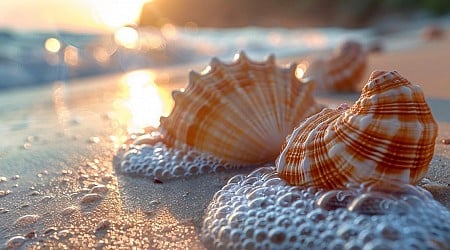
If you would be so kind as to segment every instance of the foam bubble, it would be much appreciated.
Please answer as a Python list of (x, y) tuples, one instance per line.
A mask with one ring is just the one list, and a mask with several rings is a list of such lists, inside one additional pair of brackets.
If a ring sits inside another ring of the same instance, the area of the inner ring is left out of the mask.
[(201, 231), (201, 237), (207, 249), (219, 249), (223, 247), (227, 249), (383, 249), (444, 249), (450, 247), (450, 211), (434, 200), (425, 189), (405, 184), (401, 185), (397, 184), (390, 187), (381, 187), (373, 182), (350, 186), (348, 190), (335, 190), (327, 191), (316, 188), (303, 188), (290, 186), (274, 174), (275, 166), (260, 168), (246, 176), (240, 175), (233, 177), (213, 198), (205, 212), (204, 221)]
[(115, 165), (121, 173), (141, 175), (153, 178), (164, 179), (168, 179), (184, 177), (224, 171), (228, 169), (236, 168), (240, 166), (230, 164), (210, 154), (200, 152), (188, 147), (177, 148), (169, 147), (165, 144), (162, 135), (156, 130), (151, 133), (143, 134), (138, 136), (134, 134), (130, 135), (130, 139), (123, 146), (119, 151), (115, 159)]

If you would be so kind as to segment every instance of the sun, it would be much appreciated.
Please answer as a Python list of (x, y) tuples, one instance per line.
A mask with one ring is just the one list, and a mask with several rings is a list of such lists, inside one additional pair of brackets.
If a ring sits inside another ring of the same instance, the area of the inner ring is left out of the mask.
[(123, 26), (132, 24), (136, 24), (144, 4), (152, 0), (94, 0), (92, 2), (93, 10), (93, 14), (97, 21), (108, 26), (113, 29), (116, 29)]

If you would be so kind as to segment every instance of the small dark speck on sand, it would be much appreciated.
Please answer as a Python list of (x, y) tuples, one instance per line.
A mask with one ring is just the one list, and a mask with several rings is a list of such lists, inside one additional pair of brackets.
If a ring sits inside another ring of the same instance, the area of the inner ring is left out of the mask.
[(110, 221), (106, 220), (101, 221), (98, 225), (97, 225), (95, 229), (95, 233), (99, 233), (98, 232), (107, 230), (110, 226), (111, 225)]
[(154, 183), (159, 184), (164, 184), (162, 183), (164, 182), (159, 179), (155, 177), (153, 180)]
[(36, 238), (37, 237), (37, 233), (34, 229), (33, 231), (31, 231), (26, 234), (25, 233), (25, 238), (30, 239)]
[(50, 227), (46, 229), (43, 231), (44, 236), (45, 235), (49, 235), (57, 232), (58, 229), (55, 227)]

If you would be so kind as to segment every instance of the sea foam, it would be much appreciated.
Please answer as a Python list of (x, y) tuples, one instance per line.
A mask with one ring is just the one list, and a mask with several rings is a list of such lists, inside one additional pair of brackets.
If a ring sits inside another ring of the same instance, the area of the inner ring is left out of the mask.
[(215, 194), (205, 213), (201, 234), (201, 238), (208, 249), (375, 249), (447, 249), (450, 245), (450, 211), (434, 200), (429, 192), (421, 188), (405, 184), (391, 187), (395, 192), (385, 193), (390, 187), (382, 186), (378, 187), (368, 184), (357, 185), (344, 190), (325, 191), (320, 189), (291, 186), (284, 182), (274, 171), (274, 166), (267, 166), (258, 169), (246, 176), (240, 175), (234, 177), (219, 191)]

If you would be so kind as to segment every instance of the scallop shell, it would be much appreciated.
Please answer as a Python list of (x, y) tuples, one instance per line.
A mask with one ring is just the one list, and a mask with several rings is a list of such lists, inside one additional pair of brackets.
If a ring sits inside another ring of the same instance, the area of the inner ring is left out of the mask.
[(305, 65), (308, 65), (305, 70), (304, 77), (309, 78), (313, 78), (317, 83), (317, 90), (322, 91), (354, 91), (359, 83), (361, 82), (366, 70), (366, 53), (363, 48), (362, 45), (357, 42), (351, 41), (346, 41), (338, 47), (335, 51), (329, 58), (312, 60), (310, 63), (305, 62)]
[(433, 156), (438, 127), (426, 102), (420, 87), (412, 84), (395, 71), (390, 72), (374, 71), (363, 89), (360, 99), (351, 107), (342, 106), (336, 109), (325, 109), (301, 123), (287, 139), (283, 150), (276, 162), (278, 174), (292, 185), (317, 186), (330, 189), (343, 187), (348, 183), (361, 183), (367, 181), (389, 181), (413, 184), (417, 183), (426, 173), (430, 162)]
[(256, 164), (274, 160), (279, 153), (285, 138), (299, 123), (307, 117), (320, 111), (323, 107), (315, 102), (313, 95), (314, 86), (312, 82), (305, 82), (296, 78), (295, 73), (296, 65), (292, 65), (288, 68), (281, 68), (276, 65), (274, 56), (270, 56), (265, 62), (255, 62), (248, 59), (244, 53), (240, 53), (234, 63), (226, 64), (214, 58), (203, 74), (191, 72), (188, 86), (184, 92), (173, 92), (175, 104), (170, 116), (161, 118), (160, 127), (167, 143), (176, 147), (189, 146), (201, 152), (206, 152), (222, 159), (227, 162), (240, 165)]

